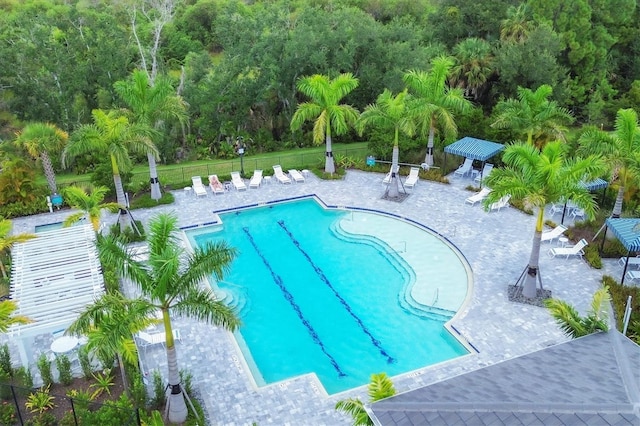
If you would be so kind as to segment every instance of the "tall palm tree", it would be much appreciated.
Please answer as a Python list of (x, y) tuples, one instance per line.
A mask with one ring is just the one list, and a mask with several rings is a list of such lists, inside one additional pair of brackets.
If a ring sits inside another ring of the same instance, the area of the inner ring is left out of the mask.
[(632, 183), (636, 184), (640, 183), (640, 159), (637, 155), (640, 151), (640, 128), (636, 111), (632, 109), (622, 109), (617, 112), (615, 124), (615, 131), (611, 133), (593, 128), (584, 132), (579, 139), (579, 153), (593, 154), (601, 156), (611, 171), (611, 183), (618, 183), (618, 191), (612, 215), (616, 219), (621, 215), (625, 190)]
[(150, 220), (147, 241), (149, 248), (149, 260), (143, 263), (135, 260), (122, 245), (117, 238), (111, 236), (100, 239), (98, 245), (101, 261), (115, 266), (121, 277), (129, 280), (139, 288), (141, 294), (139, 303), (147, 305), (146, 316), (153, 310), (159, 310), (162, 314), (162, 321), (166, 335), (166, 349), (169, 385), (171, 389), (169, 400), (169, 420), (177, 424), (186, 420), (187, 411), (177, 365), (177, 357), (172, 327), (171, 314), (184, 315), (223, 327), (232, 331), (238, 327), (240, 322), (233, 309), (218, 300), (210, 290), (201, 287), (202, 280), (213, 274), (216, 279), (222, 279), (236, 254), (235, 249), (228, 247), (225, 243), (209, 244), (203, 248), (196, 248), (193, 253), (186, 252), (177, 233), (177, 218), (169, 214), (161, 214)]
[(383, 130), (392, 131), (394, 135), (393, 144), (391, 174), (391, 180), (387, 191), (389, 198), (398, 198), (399, 194), (398, 180), (399, 134), (401, 132), (410, 137), (414, 135), (416, 129), (415, 118), (409, 104), (408, 99), (409, 95), (406, 89), (394, 96), (390, 90), (386, 89), (378, 97), (375, 104), (368, 105), (360, 116), (356, 124), (357, 131), (362, 134), (365, 128), (369, 126), (373, 126)]
[(24, 146), (27, 151), (33, 158), (40, 158), (51, 194), (57, 194), (57, 187), (55, 177), (55, 173), (49, 153), (58, 151), (62, 149), (68, 140), (68, 134), (53, 124), (36, 122), (28, 124), (18, 135), (16, 141), (19, 145)]
[(411, 70), (403, 76), (404, 81), (413, 97), (414, 106), (412, 108), (418, 112), (420, 132), (423, 136), (428, 134), (427, 152), (425, 158), (425, 164), (433, 166), (433, 154), (434, 140), (436, 131), (442, 132), (445, 137), (455, 137), (457, 133), (457, 126), (455, 122), (455, 114), (464, 114), (471, 110), (472, 106), (471, 102), (465, 99), (462, 89), (448, 87), (447, 81), (454, 63), (452, 58), (441, 56), (433, 59), (431, 70), (428, 72)]
[(324, 138), (326, 146), (325, 172), (331, 174), (335, 172), (335, 165), (332, 150), (332, 130), (338, 136), (348, 131), (349, 127), (354, 124), (358, 117), (358, 110), (350, 105), (340, 104), (341, 100), (358, 86), (358, 80), (350, 73), (343, 73), (333, 79), (319, 74), (300, 78), (297, 83), (298, 90), (312, 100), (299, 104), (292, 118), (290, 125), (291, 129), (295, 131), (301, 127), (303, 123), (309, 120), (314, 120), (313, 137), (314, 143), (321, 144)]
[[(371, 381), (368, 386), (369, 404), (395, 395), (396, 391), (392, 382), (385, 373), (380, 373), (371, 375)], [(356, 398), (348, 398), (350, 399), (338, 401), (335, 406), (336, 410), (344, 412), (351, 415), (354, 421), (353, 426), (368, 425), (373, 425), (372, 421), (365, 410), (362, 401)]]
[(468, 38), (460, 42), (454, 47), (453, 52), (456, 60), (455, 64), (451, 70), (451, 77), (456, 82), (456, 86), (463, 89), (465, 96), (478, 100), (483, 92), (490, 78), (494, 73), (492, 48), (489, 42), (479, 38)]
[[(10, 235), (11, 230), (12, 226), (12, 221), (5, 219), (0, 219), (0, 253), (4, 255), (6, 250), (11, 248), (15, 243), (19, 243), (27, 241), (37, 237), (35, 234), (25, 233), (13, 235)], [(5, 269), (4, 263), (0, 260), (0, 269), (4, 278), (7, 278), (6, 267)]]
[(608, 286), (604, 286), (596, 291), (593, 296), (590, 308), (586, 316), (582, 317), (573, 306), (562, 300), (550, 298), (543, 302), (565, 334), (572, 338), (576, 338), (584, 336), (600, 331), (608, 331), (608, 313), (610, 298)]
[[(175, 120), (182, 126), (188, 121), (187, 106), (183, 99), (175, 93), (169, 77), (159, 75), (152, 84), (147, 73), (142, 70), (135, 70), (129, 80), (115, 82), (114, 87), (116, 92), (128, 108), (133, 122), (145, 125), (158, 131), (152, 138), (159, 138), (168, 121)], [(151, 152), (147, 153), (149, 165), (151, 193), (151, 198), (157, 200), (161, 198), (161, 193), (156, 164), (156, 155)]]
[(527, 143), (541, 147), (550, 140), (565, 140), (566, 126), (572, 123), (574, 119), (570, 112), (565, 108), (558, 106), (556, 102), (548, 99), (554, 90), (548, 85), (542, 85), (534, 91), (526, 88), (518, 87), (518, 99), (512, 98), (498, 102), (493, 111), (494, 121), (491, 126), (500, 129), (509, 129), (515, 133), (518, 138), (526, 136)]
[(517, 283), (523, 285), (522, 295), (529, 298), (536, 298), (536, 281), (541, 280), (539, 273), (539, 260), (541, 237), (544, 225), (545, 206), (550, 203), (561, 202), (570, 199), (579, 207), (584, 209), (587, 216), (592, 218), (596, 212), (597, 206), (593, 196), (580, 184), (581, 180), (594, 178), (602, 172), (603, 164), (594, 156), (583, 159), (573, 159), (568, 157), (566, 144), (560, 141), (554, 141), (546, 145), (541, 151), (533, 145), (520, 143), (510, 145), (505, 149), (503, 157), (506, 168), (494, 169), (486, 179), (487, 186), (494, 189), (484, 201), (485, 209), (505, 195), (511, 195), (512, 199), (522, 201), (526, 206), (538, 210), (531, 252), (528, 265)]
[(529, 18), (529, 11), (526, 3), (521, 3), (518, 7), (510, 6), (507, 10), (506, 14), (507, 16), (501, 23), (500, 39), (503, 41), (515, 43), (522, 43), (527, 39), (533, 27), (533, 23)]
[(85, 187), (77, 187), (73, 186), (67, 187), (62, 190), (64, 196), (71, 208), (81, 210), (67, 217), (64, 222), (64, 226), (70, 226), (83, 218), (88, 218), (91, 222), (95, 231), (99, 230), (101, 214), (103, 209), (107, 210), (114, 213), (124, 207), (117, 203), (103, 203), (104, 197), (109, 191), (108, 187), (101, 186), (95, 187), (88, 185)]
[[(98, 152), (107, 154), (111, 163), (117, 201), (120, 206), (126, 206), (126, 202), (120, 173), (120, 169), (127, 169), (131, 168), (130, 153), (151, 153), (157, 156), (157, 150), (150, 137), (151, 129), (144, 125), (130, 123), (126, 117), (120, 116), (114, 111), (107, 112), (97, 109), (92, 111), (94, 123), (81, 126), (72, 134), (69, 142), (63, 152), (62, 158), (63, 166), (68, 165), (76, 156), (92, 152)], [(119, 219), (121, 229), (124, 230), (131, 225), (131, 218), (125, 208), (121, 208)]]
[(16, 325), (21, 325), (28, 324), (32, 322), (32, 320), (25, 316), (21, 315), (14, 315), (14, 313), (18, 308), (16, 302), (11, 300), (0, 301), (0, 333), (6, 333), (11, 326)]

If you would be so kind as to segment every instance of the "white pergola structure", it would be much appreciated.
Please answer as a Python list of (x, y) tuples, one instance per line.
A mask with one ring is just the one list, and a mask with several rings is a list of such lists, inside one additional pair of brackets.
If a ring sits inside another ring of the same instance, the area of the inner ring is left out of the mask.
[(33, 320), (31, 324), (13, 326), (9, 331), (16, 338), (23, 365), (28, 365), (31, 358), (25, 347), (25, 339), (39, 335), (65, 329), (76, 319), (81, 311), (104, 293), (104, 282), (96, 246), (96, 235), (91, 225), (66, 227), (36, 234), (37, 238), (13, 246), (12, 253), (12, 266), (10, 296), (18, 305), (17, 314), (26, 316)]

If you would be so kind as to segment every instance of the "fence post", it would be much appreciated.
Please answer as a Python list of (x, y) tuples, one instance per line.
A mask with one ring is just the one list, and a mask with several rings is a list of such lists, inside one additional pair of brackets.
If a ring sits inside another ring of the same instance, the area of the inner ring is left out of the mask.
[(75, 410), (75, 406), (74, 403), (73, 398), (69, 397), (71, 398), (69, 398), (72, 410), (74, 421), (76, 426), (78, 426), (78, 422)]
[(24, 423), (22, 417), (20, 408), (18, 403), (17, 398), (14, 387), (13, 385), (10, 385), (10, 387), (12, 394), (18, 417), (19, 421), (20, 421), (20, 425), (24, 425)]

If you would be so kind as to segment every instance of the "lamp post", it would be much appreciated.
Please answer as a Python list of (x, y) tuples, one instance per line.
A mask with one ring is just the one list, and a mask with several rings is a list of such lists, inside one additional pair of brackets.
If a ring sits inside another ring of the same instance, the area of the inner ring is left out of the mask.
[(243, 159), (243, 158), (245, 151), (246, 146), (245, 144), (242, 136), (238, 136), (236, 140), (236, 147), (237, 153), (240, 157), (241, 165), (241, 176), (244, 176)]

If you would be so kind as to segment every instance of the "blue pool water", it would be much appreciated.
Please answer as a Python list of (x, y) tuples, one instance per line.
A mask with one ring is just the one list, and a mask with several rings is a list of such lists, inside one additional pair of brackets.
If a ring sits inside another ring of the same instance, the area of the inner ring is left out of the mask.
[[(268, 384), (308, 373), (314, 372), (330, 394), (367, 384), (372, 373), (384, 372), (392, 376), (467, 354), (465, 347), (449, 334), (443, 325), (447, 318), (430, 319), (414, 314), (400, 302), (400, 296), (415, 277), (414, 270), (377, 238), (346, 239), (336, 231), (337, 223), (350, 213), (340, 210), (327, 210), (311, 199), (220, 214), (224, 226), (186, 231), (191, 244), (201, 245), (222, 239), (240, 251), (224, 281), (214, 283), (214, 289), (227, 301), (240, 310), (243, 325), (236, 337), (258, 385)], [(433, 268), (464, 268), (460, 265), (440, 265)], [(451, 250), (446, 244), (442, 243), (442, 250)], [(389, 227), (396, 220), (389, 218)]]

